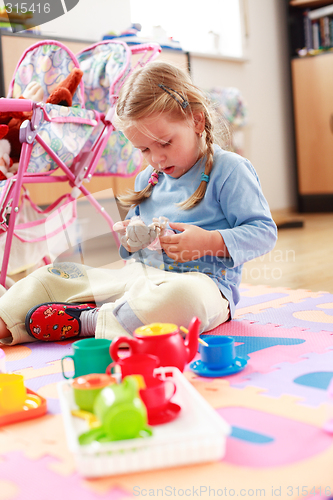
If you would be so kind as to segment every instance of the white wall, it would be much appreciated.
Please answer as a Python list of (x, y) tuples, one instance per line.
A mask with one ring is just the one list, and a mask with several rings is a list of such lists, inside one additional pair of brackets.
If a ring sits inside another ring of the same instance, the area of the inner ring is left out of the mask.
[(288, 71), (289, 65), (287, 47), (287, 31), (285, 5), (282, 0), (248, 0), (248, 35), (245, 48), (246, 62), (232, 62), (192, 57), (191, 66), (194, 83), (207, 89), (213, 86), (233, 86), (239, 88), (247, 104), (248, 110), (248, 125), (244, 131), (245, 141), (244, 154), (253, 164), (259, 175), (264, 193), (272, 209), (276, 210), (294, 207), (296, 203), (293, 156), (291, 102)]
[[(239, 88), (247, 103), (249, 116), (249, 124), (245, 131), (245, 143), (244, 152), (256, 169), (260, 178), (263, 190), (271, 208), (275, 210), (294, 207), (296, 203), (293, 160), (291, 103), (288, 74), (289, 63), (287, 52), (287, 25), (285, 17), (285, 0), (243, 0), (247, 6), (248, 20), (248, 35), (245, 48), (247, 61), (242, 63), (210, 59), (196, 56), (191, 57), (192, 74), (194, 83), (206, 89), (216, 86), (231, 86)], [(68, 37), (91, 40), (100, 40), (103, 34), (111, 30), (119, 32), (130, 26), (129, 0), (80, 0), (77, 6), (65, 15), (42, 26), (43, 34), (50, 36)], [(191, 14), (200, 17), (200, 10)], [(200, 26), (199, 22), (192, 25)]]
[(75, 38), (81, 40), (97, 41), (101, 40), (103, 35), (111, 31), (119, 33), (130, 26), (130, 0), (79, 0), (78, 4), (71, 10), (62, 16), (41, 26), (42, 34), (48, 37), (54, 37)]

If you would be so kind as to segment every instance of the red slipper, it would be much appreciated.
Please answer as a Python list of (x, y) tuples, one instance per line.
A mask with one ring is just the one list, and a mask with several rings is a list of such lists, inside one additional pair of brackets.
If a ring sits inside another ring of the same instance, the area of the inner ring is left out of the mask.
[(96, 303), (74, 304), (57, 302), (53, 303), (51, 302), (37, 305), (28, 311), (25, 321), (25, 326), (29, 335), (39, 340), (46, 341), (57, 341), (79, 336), (81, 328), (80, 315), (83, 311), (89, 310), (96, 307)]

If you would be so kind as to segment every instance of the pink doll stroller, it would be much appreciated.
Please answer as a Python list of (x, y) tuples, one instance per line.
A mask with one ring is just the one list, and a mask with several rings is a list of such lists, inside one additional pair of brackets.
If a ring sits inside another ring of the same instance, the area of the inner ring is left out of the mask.
[[(134, 175), (142, 165), (141, 154), (130, 145), (123, 135), (113, 127), (112, 118), (119, 89), (131, 71), (155, 58), (161, 50), (157, 44), (136, 45), (129, 48), (124, 42), (116, 41), (99, 42), (87, 48), (76, 56), (58, 41), (48, 40), (35, 44), (26, 50), (18, 64), (6, 99), (0, 99), (0, 112), (32, 112), (32, 117), (22, 123), (19, 133), (22, 146), (17, 172), (0, 183), (0, 251), (2, 256), (0, 285), (6, 286), (7, 273), (18, 272), (17, 268), (27, 269), (42, 260), (46, 263), (52, 261), (52, 239), (69, 228), (76, 219), (76, 200), (82, 194), (106, 220), (119, 246), (118, 236), (112, 231), (113, 221), (84, 185), (94, 175), (108, 175), (125, 176)], [(32, 201), (26, 187), (29, 183), (44, 183), (65, 181), (71, 188), (71, 192), (60, 197), (43, 210)], [(70, 107), (45, 103), (46, 99), (58, 84), (65, 79), (76, 66), (83, 71), (83, 78), (73, 96), (73, 101)], [(27, 89), (28, 85), (38, 85), (39, 103), (29, 99), (18, 99)]]

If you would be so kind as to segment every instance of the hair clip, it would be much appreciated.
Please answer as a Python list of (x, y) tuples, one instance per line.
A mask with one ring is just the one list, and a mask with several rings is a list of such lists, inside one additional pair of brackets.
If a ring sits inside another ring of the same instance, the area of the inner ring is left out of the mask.
[[(177, 91), (169, 87), (165, 86), (162, 84), (158, 84), (159, 87), (166, 92), (184, 109), (189, 105), (189, 102)], [(177, 94), (182, 100), (181, 102), (174, 94)]]
[(208, 184), (210, 177), (210, 176), (206, 174), (203, 171), (201, 174), (201, 179), (199, 180), (207, 182)]
[(158, 182), (158, 173), (154, 171), (151, 175), (148, 182), (150, 184), (153, 186), (157, 184)]

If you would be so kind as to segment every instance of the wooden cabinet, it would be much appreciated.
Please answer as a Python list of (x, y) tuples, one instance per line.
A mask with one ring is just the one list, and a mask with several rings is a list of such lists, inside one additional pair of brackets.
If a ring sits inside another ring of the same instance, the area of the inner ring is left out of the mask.
[(292, 72), (294, 107), (296, 142), (298, 165), (298, 186), (300, 195), (322, 194), (333, 193), (333, 54), (327, 53), (320, 56), (296, 59), (292, 60)]
[[(12, 78), (15, 71), (16, 66), (24, 51), (32, 45), (43, 39), (43, 37), (29, 34), (11, 34), (0, 30), (0, 96), (6, 96)], [(39, 205), (47, 205), (63, 194), (70, 192), (71, 188), (67, 183), (50, 183), (48, 184), (29, 184), (28, 189), (30, 194), (35, 203)], [(87, 187), (91, 193), (97, 193), (111, 188), (115, 196), (126, 191), (133, 188), (135, 177), (130, 177), (124, 178), (113, 176), (107, 176), (99, 177), (97, 176), (92, 178)], [(184, 69), (189, 69), (189, 54), (186, 52), (163, 49), (159, 56), (159, 60), (166, 61), (179, 66)], [(68, 39), (59, 39), (63, 44), (75, 54), (93, 43), (92, 41), (80, 41)]]
[[(308, 51), (307, 55), (299, 56), (291, 52), (291, 73), (293, 97), (297, 174), (298, 198), (299, 211), (306, 212), (333, 211), (333, 52), (325, 48), (315, 51)], [(294, 34), (290, 32), (291, 42), (291, 51), (295, 50), (296, 44), (300, 42), (304, 23), (305, 7), (310, 5), (312, 9), (322, 7), (333, 2), (308, 2), (296, 0), (289, 3), (290, 26), (294, 28)], [(300, 18), (303, 24), (299, 26), (299, 30), (295, 29), (295, 25)], [(291, 9), (290, 5), (298, 5), (304, 9)], [(292, 36), (298, 33), (297, 41)], [(299, 49), (304, 48), (300, 44)]]

